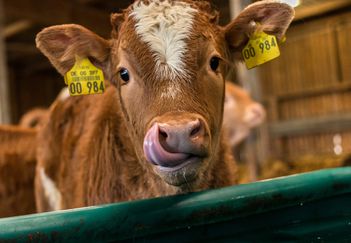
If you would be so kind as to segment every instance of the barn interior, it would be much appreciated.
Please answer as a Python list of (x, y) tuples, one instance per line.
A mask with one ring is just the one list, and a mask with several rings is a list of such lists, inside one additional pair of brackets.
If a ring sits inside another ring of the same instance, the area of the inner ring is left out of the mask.
[[(234, 151), (239, 166), (241, 184), (258, 180), (332, 167), (348, 166), (351, 162), (351, 49), (348, 41), (351, 37), (351, 0), (297, 0), (288, 2), (294, 4), (296, 13), (294, 20), (286, 35), (286, 41), (280, 45), (281, 56), (254, 69), (247, 70), (244, 64), (238, 64), (235, 69), (228, 78), (246, 89), (254, 99), (263, 105), (267, 114), (265, 122), (251, 131), (251, 133)], [(134, 1), (98, 0), (47, 0), (43, 2), (38, 0), (27, 1), (23, 0), (0, 0), (0, 124), (17, 124), (25, 113), (35, 108), (48, 108), (65, 84), (62, 78), (35, 46), (35, 35), (45, 27), (58, 24), (75, 23), (83, 25), (106, 38), (110, 36), (110, 13), (120, 11)], [(218, 0), (212, 1), (221, 15), (220, 22), (222, 26), (235, 16), (247, 5), (254, 1), (246, 0)]]

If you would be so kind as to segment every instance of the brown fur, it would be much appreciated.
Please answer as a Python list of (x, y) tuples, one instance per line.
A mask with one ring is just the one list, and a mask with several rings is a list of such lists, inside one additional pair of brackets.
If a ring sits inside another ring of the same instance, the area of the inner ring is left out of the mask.
[(12, 216), (33, 213), (35, 212), (34, 187), (33, 186), (36, 162), (35, 158), (36, 148), (36, 131), (33, 129), (29, 129), (12, 126), (0, 126), (0, 217)]
[[(208, 65), (211, 57), (218, 56), (223, 60), (231, 59), (232, 54), (225, 39), (232, 30), (231, 26), (223, 29), (215, 24), (216, 15), (207, 9), (207, 5), (200, 1), (185, 1), (199, 10), (194, 19), (195, 23), (187, 43), (190, 47), (185, 54), (186, 75), (160, 78), (156, 74), (156, 70), (148, 44), (141, 41), (134, 30), (135, 21), (126, 9), (124, 15), (111, 15), (114, 28), (111, 42), (104, 40), (83, 27), (75, 25), (66, 25), (49, 27), (38, 34), (36, 41), (38, 47), (48, 58), (62, 75), (69, 70), (74, 62), (75, 56), (88, 57), (98, 66), (102, 68), (107, 77), (112, 83), (101, 96), (72, 97), (62, 102), (56, 101), (51, 108), (48, 121), (40, 133), (36, 185), (37, 206), (40, 212), (51, 209), (44, 195), (38, 172), (44, 167), (45, 172), (56, 184), (62, 196), (62, 208), (68, 208), (175, 194), (231, 185), (235, 183), (235, 165), (221, 136), (224, 94), (224, 78), (228, 68), (223, 61), (215, 72)], [(184, 174), (185, 183), (179, 186), (169, 182), (170, 178), (161, 176), (153, 165), (146, 160), (143, 150), (143, 142), (146, 133), (153, 123), (166, 118), (170, 119), (173, 114), (182, 119), (181, 114), (187, 119), (195, 114), (203, 119), (209, 141), (207, 148), (208, 155), (203, 158), (193, 181), (188, 181)], [(179, 94), (173, 98), (161, 96), (171, 82), (176, 82), (180, 89)], [(127, 85), (118, 76), (119, 66), (127, 67), (132, 77)], [(290, 9), (287, 5), (281, 4), (275, 11)], [(246, 15), (254, 19), (255, 13), (248, 9)], [(241, 23), (241, 27), (246, 30), (249, 23)], [(285, 31), (286, 27), (279, 29)]]
[[(55, 181), (64, 196), (62, 208), (70, 208), (105, 203), (153, 197), (172, 194), (176, 193), (176, 189), (162, 183), (158, 177), (152, 173), (147, 173), (139, 163), (137, 159), (120, 113), (117, 100), (115, 87), (110, 86), (102, 96), (72, 97), (66, 101), (54, 103), (51, 109), (51, 115), (48, 122), (41, 133), (39, 140), (42, 141), (39, 152), (39, 167), (44, 167), (49, 177)], [(207, 178), (206, 182), (198, 188), (221, 187), (233, 183), (235, 178), (235, 169), (229, 164), (227, 169), (223, 169), (226, 164), (214, 166), (219, 168), (204, 174)], [(224, 152), (220, 153), (221, 161), (231, 161), (231, 155)], [(46, 203), (42, 198), (39, 202), (39, 208)], [(36, 184), (40, 189), (40, 182), (36, 180)], [(50, 209), (44, 206), (43, 211)], [(85, 123), (79, 122), (82, 119)]]
[[(0, 195), (2, 195), (0, 210), (0, 217), (12, 216), (32, 213), (35, 212), (34, 189), (34, 170), (36, 163), (34, 151), (34, 132), (30, 130), (13, 127), (0, 128), (0, 137), (2, 141), (2, 151), (0, 165), (1, 163), (1, 171), (3, 175), (3, 180), (0, 185), (1, 191)], [(32, 127), (40, 128), (45, 123), (49, 109), (37, 108), (26, 113), (21, 119), (20, 126), (29, 128)], [(226, 92), (230, 93), (240, 105), (238, 107), (239, 109), (247, 106), (253, 103), (247, 93), (240, 88), (228, 83), (226, 85)], [(235, 178), (233, 171), (225, 171), (217, 169), (222, 172), (233, 173), (230, 175), (222, 175), (218, 178)], [(243, 116), (243, 111), (230, 110), (238, 116)], [(13, 139), (17, 140), (16, 146), (12, 147), (13, 143), (8, 142)], [(7, 176), (13, 173), (16, 175), (12, 178)], [(9, 153), (9, 144), (11, 148), (13, 152)], [(32, 145), (26, 150), (28, 143)], [(11, 178), (11, 180), (4, 181), (5, 178)], [(95, 190), (100, 189), (94, 187), (92, 182), (92, 187)], [(103, 191), (108, 191), (106, 187)], [(231, 160), (226, 158), (225, 161)], [(228, 132), (224, 129), (224, 133)], [(133, 177), (137, 178), (137, 174)], [(224, 185), (226, 183), (220, 182)], [(145, 189), (139, 188), (144, 191)], [(235, 121), (235, 123), (241, 121)], [(113, 148), (115, 146), (109, 146)]]

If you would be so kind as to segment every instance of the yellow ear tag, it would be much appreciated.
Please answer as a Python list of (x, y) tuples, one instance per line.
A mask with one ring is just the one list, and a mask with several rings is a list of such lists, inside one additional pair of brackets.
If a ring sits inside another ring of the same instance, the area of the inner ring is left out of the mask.
[(96, 67), (92, 64), (88, 58), (76, 58), (76, 61), (74, 65), (71, 70), (67, 72), (64, 76), (65, 82), (68, 86), (70, 95), (73, 96), (95, 94), (99, 94), (103, 93), (105, 89), (104, 78), (102, 70)]
[(247, 68), (250, 69), (257, 66), (267, 62), (279, 56), (280, 53), (277, 41), (275, 36), (267, 34), (263, 32), (259, 32), (254, 34), (249, 41), (242, 51), (242, 54)]

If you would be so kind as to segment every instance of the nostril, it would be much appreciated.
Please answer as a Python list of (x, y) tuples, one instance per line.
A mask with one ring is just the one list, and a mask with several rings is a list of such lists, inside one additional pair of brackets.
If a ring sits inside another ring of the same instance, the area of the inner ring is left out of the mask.
[(159, 131), (159, 133), (160, 137), (166, 139), (168, 136), (168, 134), (160, 128)]
[(192, 126), (190, 134), (190, 137), (194, 137), (200, 134), (202, 129), (202, 125), (200, 121), (197, 118), (196, 122), (193, 123)]
[(255, 115), (260, 116), (262, 113), (262, 108), (259, 106), (254, 106), (252, 109), (252, 111)]
[(198, 126), (194, 128), (193, 129), (190, 134), (191, 137), (195, 136), (198, 132), (199, 134), (200, 128), (200, 126)]

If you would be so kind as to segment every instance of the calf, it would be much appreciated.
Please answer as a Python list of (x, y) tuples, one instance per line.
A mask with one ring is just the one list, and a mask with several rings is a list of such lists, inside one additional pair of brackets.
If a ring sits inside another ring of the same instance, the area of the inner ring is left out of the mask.
[(34, 108), (24, 114), (21, 118), (19, 122), (19, 126), (23, 127), (32, 128), (40, 128), (44, 122), (46, 118), (45, 118), (47, 115), (47, 109), (41, 108)]
[(22, 128), (15, 126), (0, 126), (0, 217), (12, 216), (31, 213), (35, 213), (34, 186), (34, 178), (36, 163), (36, 131), (33, 129)]
[[(44, 211), (168, 195), (231, 185), (235, 183), (235, 164), (232, 160), (221, 136), (225, 84), (224, 80), (230, 64), (238, 55), (252, 33), (258, 28), (282, 38), (293, 16), (293, 10), (288, 5), (270, 1), (256, 3), (247, 8), (234, 20), (225, 27), (217, 26), (218, 15), (206, 1), (137, 0), (122, 13), (111, 15), (112, 31), (112, 40), (106, 40), (79, 25), (65, 25), (49, 27), (39, 33), (36, 40), (38, 48), (45, 54), (57, 70), (63, 75), (73, 66), (76, 57), (86, 57), (103, 70), (107, 86), (105, 93), (101, 95), (68, 98), (65, 102), (53, 104), (46, 125), (40, 130), (38, 160), (35, 180), (38, 211)], [(261, 23), (256, 26), (253, 21)]]
[[(2, 148), (0, 152), (0, 172), (3, 176), (0, 177), (0, 217), (12, 216), (32, 213), (35, 212), (34, 189), (34, 177), (36, 161), (35, 156), (36, 133), (30, 129), (25, 129), (13, 126), (8, 126), (4, 127), (0, 127), (0, 147)], [(232, 138), (228, 141), (238, 141), (244, 139), (245, 135), (240, 136), (240, 139), (233, 139), (232, 135), (236, 138), (239, 134), (243, 134), (244, 129), (247, 135), (249, 130), (253, 125), (255, 119), (262, 118), (264, 111), (258, 104), (251, 99), (247, 92), (238, 86), (226, 81), (225, 93), (224, 116), (223, 125), (228, 124), (223, 132), (225, 137)], [(45, 123), (49, 109), (35, 108), (23, 115), (20, 121), (20, 126), (39, 129)], [(57, 98), (53, 106), (67, 98), (67, 91), (65, 88)], [(258, 106), (259, 118), (252, 115), (252, 119), (244, 119), (244, 117), (251, 117), (249, 114), (257, 107), (254, 106)], [(228, 131), (236, 131), (227, 135)], [(237, 145), (230, 143), (231, 147)], [(242, 131), (236, 132), (239, 128)], [(256, 120), (256, 124), (260, 122)]]
[(225, 99), (224, 105), (223, 122), (223, 133), (231, 148), (233, 148), (241, 142), (248, 136), (251, 129), (259, 125), (264, 121), (266, 113), (262, 105), (254, 101), (246, 91), (240, 87), (230, 82), (226, 82)]
[[(39, 108), (35, 108), (24, 114), (21, 119), (18, 126), (0, 126), (0, 217), (4, 217), (35, 213), (36, 209), (34, 195), (34, 182), (36, 162), (37, 134), (36, 130), (40, 129), (47, 119), (49, 109)], [(54, 104), (62, 102), (68, 97), (68, 93), (67, 89), (63, 89), (55, 100)]]
[[(40, 129), (45, 122), (48, 118), (49, 110), (46, 108), (41, 108), (37, 107), (30, 110), (24, 114), (21, 118), (19, 122), (19, 126), (23, 127)], [(69, 93), (67, 88), (63, 88), (58, 95), (55, 100), (55, 102), (63, 102), (68, 96), (69, 98)]]

